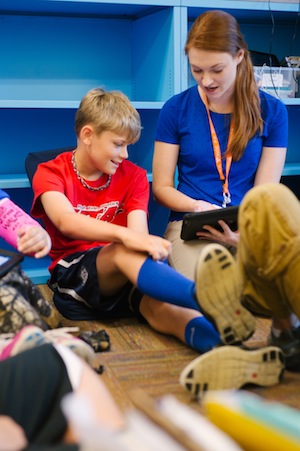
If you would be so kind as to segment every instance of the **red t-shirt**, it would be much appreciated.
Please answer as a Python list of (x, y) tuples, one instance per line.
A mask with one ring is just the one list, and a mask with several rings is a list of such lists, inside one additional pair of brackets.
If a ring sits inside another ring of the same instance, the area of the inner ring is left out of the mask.
[[(73, 206), (76, 213), (87, 215), (94, 218), (119, 225), (127, 226), (127, 214), (134, 210), (144, 210), (148, 215), (149, 187), (146, 171), (129, 161), (125, 159), (112, 177), (110, 185), (101, 191), (92, 191), (82, 185), (74, 171), (71, 160), (73, 152), (64, 152), (51, 161), (39, 164), (33, 180), (34, 199), (31, 214), (36, 217), (41, 218), (52, 240), (52, 248), (50, 252), (52, 263), (49, 268), (50, 272), (59, 260), (65, 256), (77, 252), (81, 252), (97, 246), (104, 245), (108, 242), (95, 242), (71, 239), (61, 234), (46, 215), (39, 199), (42, 194), (49, 191), (57, 191), (65, 194)], [(105, 173), (98, 181), (88, 181), (88, 185), (95, 186), (104, 185), (108, 179)]]

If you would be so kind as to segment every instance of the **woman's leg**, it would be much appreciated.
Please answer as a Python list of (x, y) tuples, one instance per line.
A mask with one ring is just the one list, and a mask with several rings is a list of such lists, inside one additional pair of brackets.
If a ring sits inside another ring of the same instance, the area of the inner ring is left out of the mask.
[(182, 225), (182, 221), (175, 221), (169, 222), (164, 236), (172, 243), (172, 251), (169, 257), (169, 264), (178, 271), (178, 272), (192, 280), (195, 280), (196, 269), (197, 265), (198, 258), (201, 252), (208, 242), (199, 240), (183, 241), (180, 237), (181, 229)]
[[(169, 264), (180, 273), (192, 280), (195, 280), (197, 269), (197, 265), (200, 255), (207, 245), (211, 244), (211, 241), (199, 240), (184, 241), (180, 237), (182, 225), (182, 221), (173, 221), (168, 224), (165, 234), (165, 238), (169, 240), (172, 244), (172, 251), (169, 257)], [(234, 248), (225, 246), (232, 254)]]

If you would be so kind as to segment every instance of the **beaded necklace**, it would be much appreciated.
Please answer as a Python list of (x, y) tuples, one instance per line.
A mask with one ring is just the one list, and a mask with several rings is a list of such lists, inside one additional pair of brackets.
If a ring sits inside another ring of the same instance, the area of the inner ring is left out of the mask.
[(72, 158), (71, 160), (74, 171), (78, 179), (84, 187), (92, 191), (100, 191), (105, 189), (110, 185), (111, 179), (111, 175), (108, 176), (108, 178), (107, 182), (103, 185), (98, 187), (94, 187), (88, 184), (81, 176), (76, 166), (75, 159), (75, 154), (76, 150), (74, 150), (72, 154)]

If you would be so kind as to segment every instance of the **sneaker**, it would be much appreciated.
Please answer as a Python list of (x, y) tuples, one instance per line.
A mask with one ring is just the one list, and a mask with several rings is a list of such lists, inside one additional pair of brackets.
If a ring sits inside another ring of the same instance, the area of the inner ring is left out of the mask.
[(46, 343), (61, 344), (71, 349), (76, 354), (83, 358), (86, 362), (92, 366), (95, 354), (91, 346), (90, 346), (82, 340), (67, 332), (68, 328), (55, 329), (46, 331), (45, 332), (37, 326), (29, 325), (25, 327), (11, 339), (6, 340), (6, 343), (2, 349), (0, 356), (0, 361), (32, 348)]
[(96, 353), (100, 352), (109, 351), (110, 349), (110, 338), (106, 331), (102, 329), (98, 331), (84, 331), (79, 334), (78, 337), (79, 338), (91, 346)]
[(76, 354), (86, 361), (90, 365), (92, 366), (95, 355), (93, 348), (83, 340), (67, 332), (70, 328), (60, 328), (58, 329), (54, 329), (45, 331), (44, 336), (47, 341), (56, 344), (60, 344), (69, 348)]
[(285, 366), (287, 370), (291, 371), (295, 371), (300, 372), (300, 342), (299, 333), (297, 330), (290, 333), (282, 331), (278, 337), (274, 335), (272, 329), (268, 339), (268, 344), (279, 347), (283, 351), (285, 358)]
[(243, 281), (233, 256), (224, 246), (214, 243), (206, 246), (201, 253), (197, 264), (196, 283), (196, 294), (200, 310), (214, 325), (220, 334), (222, 342), (227, 345), (238, 344), (249, 338), (253, 333), (255, 329), (255, 320), (253, 316), (247, 309), (243, 307), (240, 301), (242, 296), (243, 286)]
[(284, 369), (284, 357), (281, 349), (273, 346), (263, 348), (256, 350), (247, 350), (234, 346), (221, 346), (210, 351), (196, 358), (185, 367), (181, 373), (180, 378), (180, 384), (196, 398), (201, 399), (207, 391), (214, 390), (239, 389), (247, 384), (253, 384), (261, 386), (269, 386), (277, 384), (281, 381)]
[(13, 337), (15, 338), (8, 339), (2, 338), (2, 349), (0, 355), (0, 360), (3, 360), (18, 354), (22, 352), (32, 348), (46, 343), (45, 337), (42, 329), (34, 325), (26, 326)]

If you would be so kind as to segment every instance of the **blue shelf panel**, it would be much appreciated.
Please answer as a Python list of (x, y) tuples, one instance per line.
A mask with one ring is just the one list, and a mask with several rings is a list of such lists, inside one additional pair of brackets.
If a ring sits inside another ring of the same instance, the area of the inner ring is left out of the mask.
[[(174, 92), (174, 41), (175, 37), (172, 7), (149, 8), (144, 16), (133, 19), (127, 16), (119, 18), (110, 15), (101, 17), (95, 16), (86, 17), (66, 16), (40, 16), (21, 14), (2, 14), (0, 5), (0, 39), (6, 43), (1, 52), (2, 69), (0, 75), (0, 105), (7, 108), (30, 107), (56, 108), (61, 106), (75, 108), (87, 91), (97, 86), (101, 86), (109, 90), (121, 90), (133, 101), (165, 102)], [(79, 3), (71, 2), (74, 7)], [(92, 6), (92, 1), (85, 3)]]
[[(0, 109), (64, 109), (72, 109), (76, 110), (79, 106), (80, 100), (51, 100), (46, 99), (40, 100), (30, 100), (32, 99), (24, 100), (8, 99), (6, 100), (0, 99)], [(132, 103), (135, 108), (140, 110), (145, 109), (153, 109), (160, 110), (164, 103), (165, 102), (145, 101), (132, 101)]]
[[(7, 190), (12, 189), (30, 188), (30, 183), (26, 174), (10, 174), (8, 175), (0, 175), (0, 183), (1, 189)], [(152, 182), (152, 173), (151, 172), (147, 173), (148, 182)]]
[(1, 189), (20, 188), (25, 188), (30, 187), (30, 184), (28, 178), (26, 174), (1, 174), (0, 177), (0, 185)]
[(281, 175), (285, 176), (300, 175), (300, 162), (299, 164), (295, 163), (295, 164), (290, 163), (286, 163), (283, 172), (283, 174)]
[(49, 275), (48, 267), (50, 263), (50, 259), (47, 257), (38, 260), (33, 258), (27, 257), (26, 256), (24, 260), (22, 263), (22, 268), (24, 271), (32, 281), (36, 284), (42, 284), (46, 283), (49, 278), (50, 274)]
[[(251, 1), (229, 0), (214, 0), (213, 6), (211, 0), (201, 0), (201, 6), (195, 6), (195, 0), (182, 0), (181, 5), (189, 8), (189, 11), (193, 14), (197, 14), (197, 10), (200, 11), (208, 9), (213, 9), (234, 10), (236, 15), (240, 18), (243, 18), (251, 20), (258, 19), (260, 20), (266, 17), (270, 14), (270, 10), (275, 12), (286, 13), (294, 12), (298, 13), (299, 7), (298, 0), (294, 0), (289, 2), (281, 1)], [(289, 16), (282, 15), (282, 18)]]
[(100, 0), (29, 0), (1, 0), (1, 4), (0, 11), (9, 12), (15, 12), (32, 13), (42, 15), (46, 14), (65, 15), (101, 15), (128, 18), (136, 18), (149, 12), (149, 7), (180, 6), (182, 0), (148, 0), (144, 1), (134, 0), (129, 1), (125, 0), (104, 1)]

